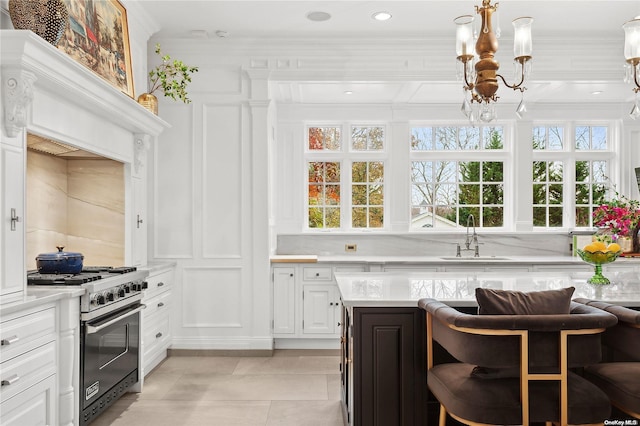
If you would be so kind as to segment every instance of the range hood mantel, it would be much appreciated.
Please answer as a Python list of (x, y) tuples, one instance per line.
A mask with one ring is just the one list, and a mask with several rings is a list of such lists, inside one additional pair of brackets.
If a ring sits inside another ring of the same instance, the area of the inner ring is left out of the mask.
[(29, 108), (34, 97), (34, 92), (43, 90), (68, 103), (79, 105), (133, 133), (140, 135), (157, 136), (170, 125), (159, 117), (152, 114), (127, 95), (119, 91), (107, 82), (32, 32), (25, 30), (0, 30), (0, 55), (1, 59), (4, 114), (3, 120), (8, 136), (14, 136), (26, 127)]

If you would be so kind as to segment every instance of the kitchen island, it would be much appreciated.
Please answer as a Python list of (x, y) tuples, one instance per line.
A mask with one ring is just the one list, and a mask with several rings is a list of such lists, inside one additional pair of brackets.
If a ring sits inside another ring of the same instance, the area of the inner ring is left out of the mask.
[(426, 341), (424, 312), (416, 306), (420, 298), (434, 298), (467, 313), (476, 313), (475, 288), (485, 288), (524, 291), (539, 291), (575, 287), (574, 297), (596, 299), (640, 310), (640, 274), (633, 272), (611, 272), (605, 275), (612, 281), (608, 286), (596, 286), (586, 283), (593, 272), (560, 273), (556, 272), (501, 272), (368, 272), (335, 274), (342, 304), (341, 371), (343, 411), (346, 425), (384, 424), (389, 425), (414, 425), (437, 424), (437, 401), (429, 401), (426, 380)]

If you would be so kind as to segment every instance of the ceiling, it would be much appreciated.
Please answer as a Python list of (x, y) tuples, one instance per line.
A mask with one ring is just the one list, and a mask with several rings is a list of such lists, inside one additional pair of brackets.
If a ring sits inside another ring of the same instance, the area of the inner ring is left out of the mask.
[[(426, 40), (455, 36), (453, 20), (456, 16), (474, 13), (474, 6), (480, 4), (480, 0), (360, 1), (270, 0), (203, 0), (197, 1), (139, 0), (139, 4), (156, 23), (159, 30), (154, 37), (165, 38), (189, 38), (219, 40), (275, 40), (316, 39), (320, 40), (367, 39), (373, 43), (386, 43), (390, 40)], [(503, 0), (499, 6), (501, 27), (505, 38), (510, 38), (513, 32), (510, 22), (518, 16), (534, 16), (533, 32), (534, 42), (534, 71), (527, 93), (528, 100), (542, 102), (560, 99), (571, 102), (629, 102), (634, 100), (630, 85), (622, 82), (622, 48), (624, 40), (622, 24), (640, 14), (640, 0), (597, 1), (593, 0)], [(453, 81), (436, 83), (424, 81), (361, 81), (349, 79), (342, 81), (312, 81), (280, 82), (275, 89), (276, 95), (282, 102), (341, 103), (386, 102), (428, 103), (461, 98), (461, 86)], [(547, 64), (536, 63), (536, 40), (557, 40), (570, 39), (579, 41), (583, 39), (609, 40), (619, 51), (619, 62), (614, 65), (616, 73), (610, 77), (591, 80), (583, 78), (571, 81), (536, 80), (536, 71)], [(316, 22), (306, 19), (309, 12), (326, 12), (332, 16), (328, 21)], [(372, 14), (378, 10), (392, 13), (392, 18), (384, 23), (372, 20)], [(519, 96), (502, 89), (501, 98), (514, 102), (519, 102)], [(508, 55), (510, 49), (501, 48), (500, 55)], [(453, 46), (450, 67), (454, 74)], [(346, 90), (354, 91), (352, 95), (345, 97)], [(503, 63), (509, 58), (500, 58)]]

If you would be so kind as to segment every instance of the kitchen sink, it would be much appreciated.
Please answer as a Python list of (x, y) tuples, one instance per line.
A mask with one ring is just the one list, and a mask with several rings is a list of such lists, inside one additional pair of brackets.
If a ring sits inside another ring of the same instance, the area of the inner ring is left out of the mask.
[(441, 257), (442, 260), (459, 261), (499, 261), (510, 260), (510, 258), (506, 257), (491, 256), (469, 257), (462, 257), (450, 256), (448, 257)]

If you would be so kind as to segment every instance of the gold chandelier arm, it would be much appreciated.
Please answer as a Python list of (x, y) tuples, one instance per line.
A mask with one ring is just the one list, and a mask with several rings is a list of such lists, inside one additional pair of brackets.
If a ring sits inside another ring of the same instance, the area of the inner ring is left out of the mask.
[(508, 84), (503, 76), (499, 74), (495, 75), (500, 78), (506, 86), (514, 90), (518, 90), (523, 93), (526, 89), (526, 87), (521, 87), (524, 82), (524, 73), (522, 76), (521, 80), (518, 84), (514, 84), (512, 85)]
[(465, 86), (464, 88), (471, 91), (474, 87), (474, 83), (470, 83), (468, 80), (467, 66), (467, 62), (471, 61), (473, 59), (473, 55), (462, 55), (457, 58), (462, 63), (463, 69), (463, 74)]
[(531, 56), (521, 56), (513, 59), (520, 64), (521, 70), (521, 78), (519, 83), (511, 85), (507, 83), (505, 79), (502, 75), (498, 74), (496, 76), (501, 78), (504, 84), (508, 87), (515, 90), (519, 90), (522, 92), (527, 89), (524, 87), (520, 87), (524, 84), (525, 76), (525, 68), (527, 61), (531, 60)]
[(640, 83), (638, 79), (638, 65), (640, 65), (640, 59), (635, 60), (637, 61), (631, 61), (630, 64), (632, 66), (633, 70), (633, 76), (634, 82), (636, 86), (633, 90), (636, 94), (640, 92)]

